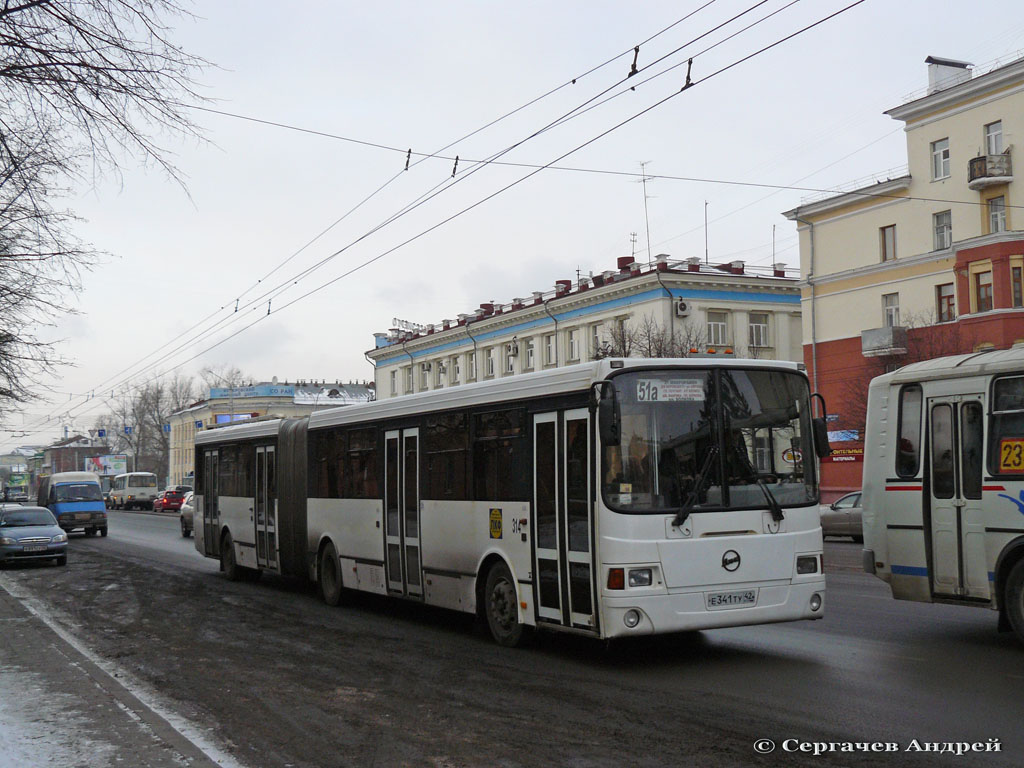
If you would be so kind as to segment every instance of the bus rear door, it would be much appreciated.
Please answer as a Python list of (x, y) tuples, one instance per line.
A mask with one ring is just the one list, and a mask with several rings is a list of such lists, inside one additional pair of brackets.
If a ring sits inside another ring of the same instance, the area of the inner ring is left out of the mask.
[(931, 473), (930, 494), (930, 535), (932, 547), (932, 589), (936, 596), (989, 600), (990, 592), (985, 545), (985, 531), (982, 503), (983, 461), (983, 396), (978, 393), (928, 399)]

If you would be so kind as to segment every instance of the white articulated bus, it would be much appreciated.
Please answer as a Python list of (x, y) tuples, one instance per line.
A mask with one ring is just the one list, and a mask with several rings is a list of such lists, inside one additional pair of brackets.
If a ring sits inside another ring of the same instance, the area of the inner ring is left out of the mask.
[(202, 554), (219, 559), (228, 579), (266, 570), (313, 579), (327, 604), (338, 604), (345, 590), (362, 590), (479, 614), (500, 644), (516, 645), (528, 627), (567, 631), (602, 638), (816, 618), (823, 616), (825, 586), (819, 518), (816, 451), (827, 448), (823, 420), (812, 419), (807, 377), (795, 364), (752, 360), (625, 360), (601, 361), (318, 412), (307, 418), (263, 421), (214, 429), (197, 436), (195, 545)]
[(895, 599), (981, 606), (999, 610), (999, 629), (1013, 629), (1024, 641), (1024, 344), (1011, 349), (947, 357), (914, 364), (874, 379), (869, 387), (863, 487), (864, 568), (889, 583)]

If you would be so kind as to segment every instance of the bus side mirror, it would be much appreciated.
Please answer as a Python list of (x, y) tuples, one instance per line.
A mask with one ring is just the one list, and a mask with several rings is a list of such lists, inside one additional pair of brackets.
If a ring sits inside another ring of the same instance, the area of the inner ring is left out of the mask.
[(824, 418), (819, 417), (812, 419), (814, 445), (818, 458), (823, 458), (829, 456), (831, 452), (831, 448), (829, 442), (827, 425)]
[(609, 388), (610, 395), (602, 396), (598, 403), (598, 416), (599, 434), (602, 444), (606, 446), (620, 445), (621, 437), (621, 419), (620, 408), (614, 388)]

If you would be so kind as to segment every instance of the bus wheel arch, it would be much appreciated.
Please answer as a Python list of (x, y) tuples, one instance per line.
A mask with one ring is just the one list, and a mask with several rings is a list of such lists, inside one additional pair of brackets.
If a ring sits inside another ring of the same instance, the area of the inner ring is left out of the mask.
[(476, 588), (477, 606), (477, 614), (489, 631), (494, 640), (500, 645), (513, 648), (523, 642), (528, 633), (528, 627), (524, 624), (519, 598), (519, 588), (509, 566), (501, 556), (491, 553), (482, 563), (478, 573)]
[(318, 590), (323, 601), (328, 605), (337, 606), (342, 602), (343, 592), (343, 580), (339, 557), (333, 541), (328, 537), (324, 537), (319, 546), (318, 550), (316, 571)]
[[(1019, 537), (1008, 544), (1001, 553), (996, 564), (994, 585), (999, 607), (999, 631), (1015, 631), (1024, 642), (1024, 605), (1021, 605), (1020, 580), (1024, 573), (1024, 537)], [(1011, 615), (1015, 609), (1017, 613), (1016, 622)], [(1015, 604), (1013, 593), (1014, 589), (1018, 591)], [(1011, 575), (1015, 581), (1011, 584)]]

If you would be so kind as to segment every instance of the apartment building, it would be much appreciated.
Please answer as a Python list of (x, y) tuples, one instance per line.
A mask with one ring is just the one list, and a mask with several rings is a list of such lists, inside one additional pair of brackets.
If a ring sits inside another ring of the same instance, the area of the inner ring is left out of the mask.
[(1013, 160), (1017, 140), (1024, 138), (1024, 58), (976, 71), (966, 62), (927, 57), (928, 90), (884, 113), (905, 124), (907, 168), (847, 192), (809, 201), (783, 215), (797, 223), (800, 238), (804, 359), (813, 384), (825, 396), (837, 454), (822, 471), (823, 496), (827, 499), (860, 487), (867, 382), (875, 375), (918, 360), (988, 348), (1004, 348), (1024, 338), (1024, 195), (1014, 183)]
[(747, 356), (798, 361), (802, 359), (799, 316), (800, 296), (796, 271), (787, 274), (783, 264), (756, 268), (737, 261), (712, 266), (695, 257), (679, 262), (662, 253), (650, 265), (625, 257), (618, 260), (618, 269), (578, 279), (557, 281), (553, 290), (534, 292), (530, 298), (515, 298), (506, 303), (486, 302), (474, 311), (433, 325), (397, 327), (376, 335), (376, 347), (366, 354), (374, 362), (377, 397), (381, 399), (568, 365), (609, 355), (630, 356), (701, 353), (710, 355)]

